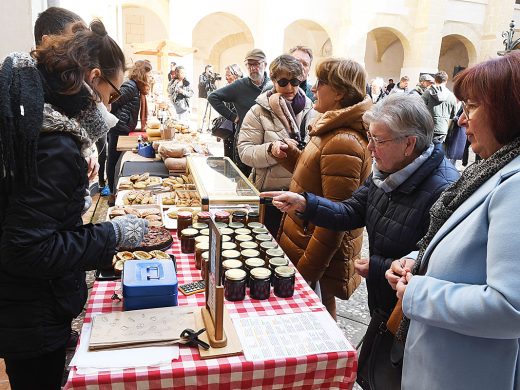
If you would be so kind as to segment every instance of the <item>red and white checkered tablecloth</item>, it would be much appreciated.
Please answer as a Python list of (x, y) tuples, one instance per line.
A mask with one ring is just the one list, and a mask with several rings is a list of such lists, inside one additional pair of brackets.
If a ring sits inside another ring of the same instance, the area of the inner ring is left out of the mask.
[[(172, 361), (171, 366), (151, 367), (119, 370), (101, 371), (92, 375), (79, 375), (74, 368), (71, 369), (65, 389), (99, 390), (112, 389), (227, 389), (351, 389), (355, 381), (357, 368), (357, 356), (354, 349), (347, 351), (303, 356), (303, 357), (251, 362), (245, 360), (243, 355), (213, 359), (201, 360), (197, 348), (181, 346), (179, 359)], [(298, 273), (293, 298), (281, 299), (271, 294), (270, 299), (261, 301), (253, 300), (246, 294), (246, 300), (239, 302), (225, 302), (227, 310), (232, 318), (262, 315), (273, 315), (325, 310), (319, 299)], [(122, 303), (110, 299), (115, 290), (120, 292), (121, 282), (96, 282), (89, 299), (85, 322), (90, 322), (94, 313), (107, 313), (122, 310)], [(200, 280), (200, 271), (195, 268), (193, 255), (181, 254), (179, 241), (174, 236), (174, 243), (169, 252), (175, 254), (179, 284)], [(204, 293), (186, 296), (179, 292), (179, 305), (204, 305)]]

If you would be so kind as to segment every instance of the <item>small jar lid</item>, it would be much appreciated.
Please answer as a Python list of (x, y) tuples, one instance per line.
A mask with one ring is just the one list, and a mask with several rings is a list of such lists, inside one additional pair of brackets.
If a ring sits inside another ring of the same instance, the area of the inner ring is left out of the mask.
[(240, 242), (240, 246), (241, 250), (248, 249), (256, 249), (258, 248), (258, 244), (256, 242), (252, 241), (242, 241), (244, 242)]
[(258, 235), (268, 235), (269, 233), (268, 229), (267, 229), (263, 227), (258, 227), (260, 228), (254, 228), (253, 230), (253, 234)]
[(233, 250), (237, 248), (237, 245), (233, 242), (222, 242), (222, 246), (221, 247), (222, 251), (229, 250)]
[(206, 229), (208, 228), (208, 225), (204, 223), (193, 223), (192, 226), (192, 228), (199, 230)]
[(226, 260), (222, 262), (222, 267), (225, 269), (229, 269), (240, 268), (242, 267), (242, 263), (240, 260), (236, 260), (230, 259), (232, 260)]
[(256, 240), (261, 241), (271, 241), (272, 239), (272, 237), (268, 234), (260, 234), (255, 236)]
[(201, 251), (209, 251), (209, 242), (200, 242), (196, 244), (195, 249)]
[(240, 257), (240, 253), (239, 251), (230, 249), (231, 250), (226, 250), (222, 251), (222, 257), (224, 257), (229, 259), (234, 258), (238, 258)]
[(282, 266), (287, 266), (288, 264), (288, 260), (282, 257), (274, 257), (269, 259), (269, 264), (274, 268)]
[(201, 254), (201, 258), (204, 259), (208, 260), (209, 258), (209, 251), (205, 251), (207, 252), (202, 252)]
[(251, 211), (248, 213), (248, 217), (251, 218), (259, 218), (259, 212), (255, 211)]
[(181, 211), (177, 212), (177, 218), (180, 219), (185, 219), (192, 218), (192, 213), (188, 211)]
[(268, 269), (263, 267), (259, 267), (257, 268), (253, 268), (250, 272), (251, 276), (256, 279), (266, 279), (270, 278), (271, 274), (271, 271)]
[(242, 218), (247, 216), (245, 215), (247, 215), (245, 211), (241, 210), (237, 210), (232, 213), (233, 218), (234, 217), (237, 217)]
[(245, 265), (249, 267), (250, 268), (263, 267), (265, 264), (264, 260), (255, 257), (253, 258), (249, 258), (245, 260)]
[(241, 255), (242, 257), (253, 258), (260, 256), (260, 252), (258, 250), (254, 249), (245, 249), (241, 251)]
[(227, 228), (222, 228), (220, 229), (220, 233), (223, 235), (232, 235), (234, 234), (234, 230), (230, 228), (229, 228), (225, 227)]
[(245, 225), (243, 223), (239, 222), (230, 222), (228, 225), (229, 228), (235, 229), (244, 228)]
[(198, 235), (200, 236), (195, 237), (195, 242), (198, 243), (202, 243), (204, 242), (209, 243), (209, 236)]
[(229, 212), (223, 210), (219, 210), (215, 212), (215, 217), (222, 218), (229, 218), (230, 214)]
[(224, 222), (215, 222), (215, 224), (219, 230), (220, 229), (227, 228), (228, 226), (228, 224)]
[(186, 228), (181, 231), (181, 236), (188, 237), (193, 237), (199, 234), (197, 229), (190, 228)]
[(247, 225), (248, 228), (251, 229), (259, 228), (263, 228), (265, 226), (262, 223), (258, 222), (249, 222)]
[(240, 281), (246, 278), (246, 273), (244, 270), (240, 269), (230, 269), (225, 272), (225, 278), (229, 280)]
[(222, 242), (227, 242), (231, 241), (231, 237), (228, 235), (223, 235), (221, 236)]
[(200, 230), (200, 234), (205, 236), (209, 236), (209, 229), (207, 228), (202, 229)]
[(271, 249), (277, 248), (278, 246), (279, 245), (275, 242), (271, 241), (263, 241), (265, 242), (261, 242), (260, 245), (261, 248), (266, 250)]
[(240, 242), (244, 242), (253, 241), (253, 237), (249, 235), (236, 235), (235, 238), (236, 241)]
[(206, 211), (201, 211), (196, 214), (197, 218), (202, 218), (204, 219), (211, 218), (211, 213)]
[(290, 277), (294, 275), (295, 275), (295, 270), (293, 267), (287, 266), (279, 266), (275, 268), (275, 274), (281, 277)]
[(251, 235), (251, 230), (246, 228), (238, 228), (240, 229), (235, 229), (235, 234), (238, 235)]
[(271, 248), (266, 251), (266, 255), (271, 258), (282, 257), (284, 256), (284, 252), (282, 249), (278, 248)]

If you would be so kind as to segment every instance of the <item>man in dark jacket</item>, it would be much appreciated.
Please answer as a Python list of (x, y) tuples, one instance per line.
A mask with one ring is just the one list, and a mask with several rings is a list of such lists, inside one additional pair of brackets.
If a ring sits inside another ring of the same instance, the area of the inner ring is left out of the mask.
[[(241, 162), (236, 149), (236, 143), (242, 122), (249, 109), (256, 103), (255, 100), (267, 85), (270, 80), (266, 72), (266, 57), (263, 51), (259, 49), (254, 49), (246, 54), (245, 63), (249, 73), (249, 77), (240, 79), (211, 93), (208, 97), (208, 101), (217, 112), (224, 117), (237, 124), (237, 129), (235, 134), (234, 161), (247, 177), (251, 171), (251, 168)], [(237, 113), (231, 111), (225, 103), (233, 103)]]

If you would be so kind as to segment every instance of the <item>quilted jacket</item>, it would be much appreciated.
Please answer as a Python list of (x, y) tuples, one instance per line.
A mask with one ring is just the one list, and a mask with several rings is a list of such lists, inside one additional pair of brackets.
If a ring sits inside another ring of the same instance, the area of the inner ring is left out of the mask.
[(365, 182), (349, 199), (337, 203), (311, 194), (305, 194), (307, 198), (307, 207), (301, 218), (323, 227), (341, 231), (366, 226), (369, 241), (370, 261), (367, 282), (369, 306), (371, 313), (376, 307), (390, 314), (397, 301), (395, 291), (391, 289), (384, 275), (393, 260), (398, 259), (418, 249), (417, 243), (426, 233), (429, 223), (429, 210), (445, 188), (459, 178), (459, 173), (445, 157), (441, 143), (437, 144), (431, 156), (408, 179), (392, 192), (386, 193), (374, 184), (371, 175)]
[[(327, 112), (316, 119), (309, 134), (311, 139), (302, 153), (292, 148), (287, 158), (282, 163), (292, 172), (295, 163), (294, 173), (289, 190), (295, 192), (310, 192), (337, 201), (347, 199), (363, 182), (371, 172), (371, 155), (367, 148), (366, 127), (362, 120), (362, 115), (372, 104), (368, 96), (362, 102), (346, 108)], [(280, 238), (280, 245), (307, 281), (319, 281), (327, 286), (338, 298), (347, 299), (359, 284), (361, 280), (359, 275), (355, 274), (353, 263), (354, 259), (359, 256), (362, 244), (362, 228), (346, 231), (336, 231), (308, 224), (291, 212), (285, 215), (283, 221), (283, 228)]]
[(127, 80), (122, 85), (120, 89), (121, 97), (112, 104), (111, 113), (119, 119), (118, 123), (109, 131), (113, 134), (122, 135), (127, 135), (131, 132), (134, 131), (137, 125), (140, 107), (140, 93), (137, 85), (134, 80)]

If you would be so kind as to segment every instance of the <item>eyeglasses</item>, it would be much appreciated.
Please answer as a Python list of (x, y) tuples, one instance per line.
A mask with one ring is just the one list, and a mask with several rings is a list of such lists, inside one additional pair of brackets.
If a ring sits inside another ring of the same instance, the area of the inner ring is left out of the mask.
[(472, 112), (478, 108), (478, 104), (468, 103), (461, 101), (463, 112), (468, 120), (470, 120), (470, 116)]
[(369, 144), (371, 142), (377, 147), (378, 147), (388, 142), (390, 142), (398, 140), (405, 138), (409, 137), (408, 136), (404, 136), (382, 140), (372, 136), (369, 132), (367, 132), (367, 136)]
[(321, 79), (317, 79), (315, 85), (316, 89), (320, 87), (320, 86), (327, 85), (328, 85), (328, 82), (325, 81)]
[(281, 87), (286, 87), (289, 83), (294, 87), (299, 86), (301, 82), (300, 80), (296, 78), (290, 79), (290, 80), (286, 78), (283, 78), (276, 81), (276, 83)]
[(257, 62), (253, 63), (245, 62), (245, 66), (250, 69), (253, 68), (257, 68), (257, 69), (261, 67), (264, 63), (265, 62)]
[(112, 87), (114, 91), (110, 94), (108, 102), (108, 104), (111, 104), (118, 100), (121, 96), (121, 91), (117, 88), (115, 86), (110, 80), (105, 77), (101, 75), (100, 77)]

